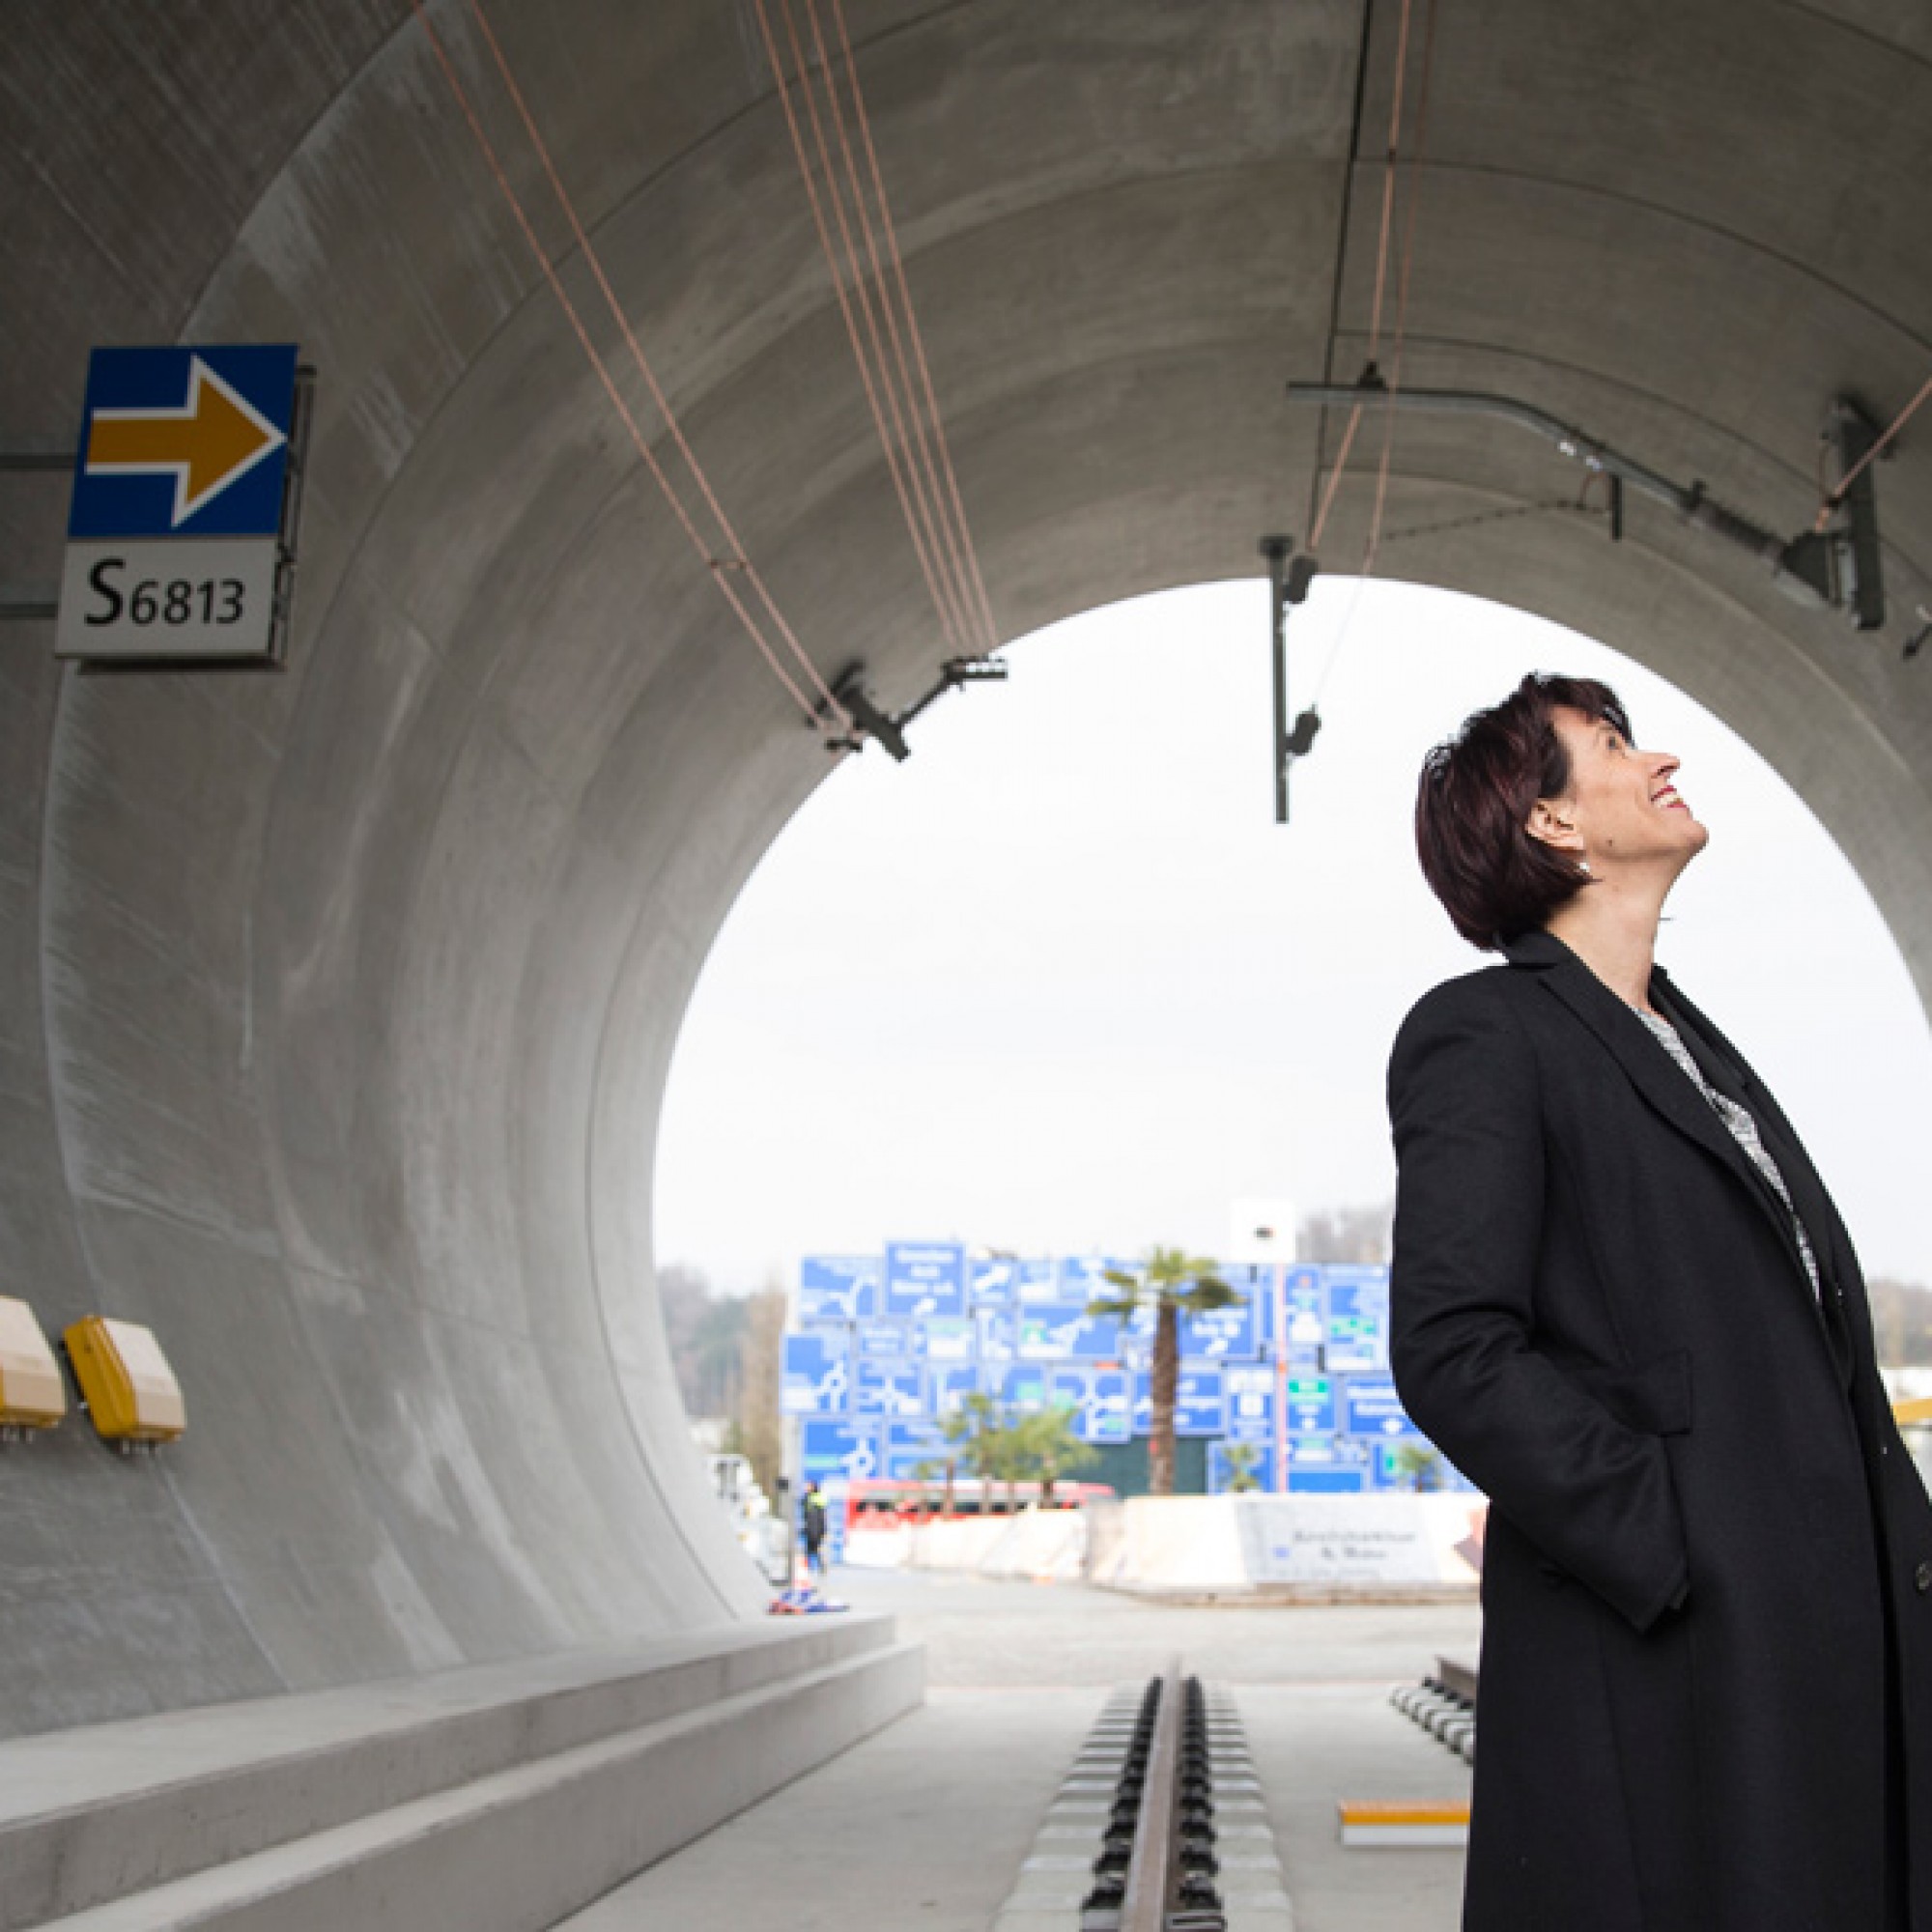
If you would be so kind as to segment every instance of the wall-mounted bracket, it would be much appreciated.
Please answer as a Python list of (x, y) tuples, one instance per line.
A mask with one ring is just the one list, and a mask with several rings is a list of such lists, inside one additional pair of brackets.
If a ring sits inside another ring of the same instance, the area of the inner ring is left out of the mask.
[(1261, 539), (1259, 549), (1269, 569), (1273, 687), (1272, 755), (1276, 824), (1289, 823), (1289, 771), (1293, 759), (1309, 754), (1321, 723), (1319, 714), (1311, 705), (1290, 724), (1286, 626), (1289, 608), (1304, 603), (1320, 567), (1315, 557), (1305, 553), (1295, 554), (1292, 536), (1274, 533)]
[(904, 728), (948, 692), (975, 683), (1005, 681), (1009, 673), (1008, 664), (989, 656), (950, 658), (943, 664), (939, 679), (912, 704), (895, 714), (887, 712), (871, 697), (863, 662), (854, 662), (832, 684), (833, 698), (851, 721), (852, 731), (841, 733), (833, 728), (838, 720), (831, 705), (820, 706), (819, 721), (827, 729), (826, 747), (833, 751), (860, 751), (867, 738), (879, 743), (895, 761), (903, 761), (911, 754)]
[(1495, 416), (1537, 434), (1610, 482), (1612, 537), (1622, 535), (1622, 489), (1626, 485), (1662, 503), (1690, 524), (1766, 563), (1778, 586), (1803, 601), (1847, 611), (1859, 629), (1877, 629), (1884, 621), (1885, 602), (1872, 465), (1858, 469), (1878, 434), (1858, 406), (1842, 398), (1833, 404), (1826, 434), (1834, 445), (1839, 477), (1853, 476), (1834, 502), (1828, 526), (1784, 540), (1710, 498), (1701, 481), (1683, 486), (1539, 408), (1489, 392), (1406, 388), (1392, 394), (1373, 368), (1355, 384), (1289, 383), (1290, 399), (1325, 407), (1367, 407)]

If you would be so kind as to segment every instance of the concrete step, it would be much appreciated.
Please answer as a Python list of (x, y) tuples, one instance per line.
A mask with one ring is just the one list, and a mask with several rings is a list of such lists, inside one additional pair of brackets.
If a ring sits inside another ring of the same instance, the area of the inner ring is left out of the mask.
[[(923, 1654), (895, 1641), (890, 1619), (858, 1616), (712, 1633), (708, 1639), (584, 1653), (381, 1687), (230, 1706), (26, 1741), (0, 1750), (0, 1925), (104, 1932), (219, 1926), (226, 1932), (400, 1932), (447, 1923), (485, 1932), (536, 1932), (920, 1703)], [(37, 1764), (49, 1787), (36, 1807), (26, 1786)]]

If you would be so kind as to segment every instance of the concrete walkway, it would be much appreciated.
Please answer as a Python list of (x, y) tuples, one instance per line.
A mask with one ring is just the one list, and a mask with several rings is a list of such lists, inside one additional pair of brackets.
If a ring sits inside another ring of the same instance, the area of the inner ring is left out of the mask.
[(1473, 1605), (1174, 1608), (1075, 1586), (996, 1582), (973, 1577), (837, 1572), (832, 1589), (858, 1606), (893, 1610), (902, 1635), (928, 1644), (928, 1706), (683, 1850), (566, 1922), (567, 1932), (729, 1932), (763, 1926), (822, 1932), (984, 1932), (1007, 1896), (1047, 1803), (1112, 1685), (1151, 1676), (1177, 1649), (1191, 1670), (1233, 1689), (1264, 1783), (1301, 1932), (1453, 1932), (1459, 1917), (1462, 1853), (1435, 1849), (1343, 1850), (1335, 1819), (1338, 1800), (1466, 1797), (1468, 1768), (1387, 1704), (1391, 1686), (1420, 1679), (1439, 1651), (1474, 1656), (1480, 1617)]

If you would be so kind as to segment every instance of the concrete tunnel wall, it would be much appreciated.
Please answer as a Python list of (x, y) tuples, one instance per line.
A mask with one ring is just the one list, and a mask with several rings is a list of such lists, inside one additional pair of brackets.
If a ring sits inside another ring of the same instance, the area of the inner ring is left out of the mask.
[[(93, 1309), (152, 1323), (187, 1387), (191, 1433), (154, 1460), (115, 1459), (79, 1423), (0, 1460), (0, 1730), (24, 1731), (745, 1618), (761, 1594), (701, 1490), (653, 1304), (649, 1197), (659, 1095), (689, 988), (743, 878), (830, 764), (685, 549), (497, 198), (409, 8), (398, 0), (209, 4), (172, 15), (95, 0), (19, 9), (0, 67), (0, 186), (9, 253), (0, 430), (56, 435), (74, 424), (92, 342), (296, 338), (322, 373), (287, 674), (80, 678), (52, 665), (46, 631), (13, 627), (0, 659), (0, 1292), (24, 1295), (51, 1330)], [(1282, 400), (1287, 377), (1353, 377), (1364, 357), (1398, 11), (1392, 0), (853, 0), (852, 30), (969, 508), (1003, 637), (1134, 591), (1250, 572), (1262, 529), (1302, 529), (1329, 425)], [(1809, 521), (1816, 429), (1840, 386), (1889, 415), (1932, 367), (1918, 195), (1932, 156), (1932, 32), (1906, 0), (1549, 10), (1526, 0), (1443, 0), (1404, 381), (1519, 394), (1788, 531)], [(824, 672), (863, 656), (889, 704), (923, 690), (944, 653), (871, 435), (746, 0), (496, 0), (490, 13), (618, 288), (742, 536)], [(1507, 426), (1405, 418), (1395, 447), (1380, 571), (1533, 607), (1627, 650), (1716, 709), (1799, 787), (1872, 888), (1923, 990), (1932, 984), (1932, 699), (1896, 646), (1925, 587), (1932, 469), (1909, 432), (1880, 481), (1897, 623), (1879, 640), (1787, 602), (1744, 561), (1635, 504), (1623, 547), (1569, 508), (1578, 472)], [(457, 0), (434, 8), (552, 244), (566, 234)], [(57, 575), (64, 491), (0, 478), (9, 582)], [(1322, 549), (1332, 569), (1359, 557), (1369, 493), (1357, 471)], [(988, 783), (999, 782), (997, 692), (985, 706)]]

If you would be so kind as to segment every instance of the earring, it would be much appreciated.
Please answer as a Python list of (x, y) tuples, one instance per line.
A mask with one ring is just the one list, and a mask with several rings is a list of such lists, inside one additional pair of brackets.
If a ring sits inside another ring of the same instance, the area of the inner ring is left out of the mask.
[(1594, 876), (1589, 862), (1579, 859), (1577, 863), (1578, 868), (1585, 876)]

